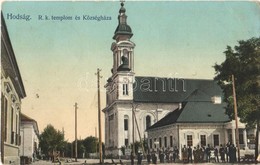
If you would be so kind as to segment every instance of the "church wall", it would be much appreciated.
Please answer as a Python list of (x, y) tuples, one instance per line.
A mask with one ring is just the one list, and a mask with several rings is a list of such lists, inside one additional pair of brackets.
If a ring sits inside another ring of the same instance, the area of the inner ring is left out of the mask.
[[(167, 148), (173, 149), (172, 148), (175, 146), (179, 147), (178, 146), (178, 130), (176, 126), (175, 125), (171, 125), (169, 126), (164, 126), (163, 128), (155, 129), (150, 131), (149, 129), (148, 134), (148, 145), (150, 150), (163, 150)], [(161, 138), (161, 143), (159, 142), (160, 140)], [(166, 144), (165, 142), (166, 139)]]
[[(134, 106), (137, 123), (140, 133), (141, 139), (147, 138), (146, 125), (146, 117), (149, 116), (151, 121), (150, 126), (152, 125), (163, 117), (170, 112), (178, 108), (178, 104), (171, 103), (167, 104), (157, 103), (135, 103), (134, 105), (128, 101), (120, 101), (115, 104), (106, 111), (106, 126), (105, 130), (106, 142), (106, 147), (109, 151), (113, 150), (114, 153), (118, 153), (120, 148), (127, 143), (129, 144), (133, 143), (132, 128), (133, 121), (132, 120), (132, 110)], [(135, 125), (135, 132), (134, 130), (135, 137), (135, 141), (141, 141), (138, 132), (136, 122)], [(127, 130), (125, 130), (125, 124), (124, 119), (128, 119), (128, 123)], [(111, 116), (114, 116), (113, 120), (111, 120)], [(128, 142), (125, 142), (127, 138)]]
[[(153, 129), (148, 131), (148, 144), (150, 148), (150, 141), (152, 140), (152, 149), (158, 150), (159, 149), (164, 150), (162, 149), (168, 148), (172, 149), (172, 147), (177, 146), (180, 150), (184, 145), (188, 146), (188, 136), (193, 138), (192, 139), (192, 147), (196, 147), (198, 145), (202, 146), (201, 145), (201, 135), (205, 135), (206, 139), (205, 145), (211, 144), (209, 145), (212, 146), (214, 145), (214, 135), (216, 135), (215, 138), (218, 137), (218, 141), (217, 143), (215, 139), (215, 143), (222, 144), (226, 144), (224, 124), (212, 124), (206, 123), (208, 124), (193, 123), (191, 124), (186, 123), (180, 124), (176, 125), (176, 124)], [(167, 141), (165, 146), (165, 136)], [(156, 138), (157, 143), (154, 143)], [(171, 138), (172, 140), (172, 146), (171, 143)], [(160, 140), (161, 138), (161, 143), (159, 142)]]

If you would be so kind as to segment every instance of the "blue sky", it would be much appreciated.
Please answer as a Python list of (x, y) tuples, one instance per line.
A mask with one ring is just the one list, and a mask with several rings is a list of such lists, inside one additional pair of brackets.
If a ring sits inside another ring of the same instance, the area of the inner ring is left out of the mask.
[[(107, 1), (41, 2), (6, 2), (2, 3), (2, 9), (6, 22), (27, 94), (22, 105), (22, 112), (36, 119), (41, 131), (49, 122), (60, 130), (64, 127), (67, 138), (71, 140), (74, 136), (73, 127), (74, 117), (73, 104), (77, 101), (79, 105), (79, 135), (83, 138), (90, 135), (94, 135), (97, 124), (97, 115), (96, 78), (94, 74), (97, 68), (101, 68), (103, 77), (101, 86), (105, 85), (106, 80), (111, 74), (110, 70), (112, 66), (112, 54), (110, 47), (113, 41), (113, 35), (118, 23), (117, 17), (120, 6), (119, 1)], [(141, 76), (149, 76), (195, 78), (213, 79), (215, 70), (211, 67), (216, 63), (221, 63), (225, 58), (223, 53), (227, 45), (234, 46), (238, 41), (260, 36), (260, 5), (255, 2), (237, 1), (217, 1), (213, 2), (197, 1), (148, 1), (126, 1), (125, 5), (128, 25), (130, 25), (134, 34), (131, 40), (136, 44), (135, 53), (135, 74)], [(52, 21), (38, 20), (38, 15), (57, 16), (81, 16), (85, 15), (96, 16), (109, 16), (112, 20), (100, 21), (90, 20)], [(31, 21), (7, 19), (7, 13), (31, 15)], [(102, 96), (102, 107), (105, 107), (105, 97), (103, 89)], [(39, 94), (39, 98), (34, 97)]]

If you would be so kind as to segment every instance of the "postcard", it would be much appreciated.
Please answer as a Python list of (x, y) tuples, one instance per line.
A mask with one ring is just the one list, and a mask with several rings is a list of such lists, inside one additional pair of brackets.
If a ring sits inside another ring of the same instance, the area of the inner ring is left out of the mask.
[[(222, 63), (226, 58), (225, 53), (228, 45), (232, 48), (238, 45), (238, 41), (260, 36), (260, 13), (259, 2), (248, 1), (101, 1), (2, 1), (2, 11), (1, 78), (2, 82), (1, 145), (2, 162), (21, 162), (20, 156), (26, 156), (36, 158), (36, 154), (44, 150), (39, 137), (51, 127), (58, 133), (63, 134), (63, 140), (72, 146), (57, 147), (51, 151), (58, 151), (61, 157), (74, 157), (73, 146), (77, 140), (78, 146), (77, 157), (82, 158), (100, 156), (130, 158), (132, 152), (137, 155), (141, 152), (145, 156), (150, 153), (159, 151), (172, 150), (176, 146), (182, 156), (181, 149), (185, 146), (209, 145), (219, 146), (231, 140), (235, 143), (234, 131), (225, 124), (231, 120), (226, 115), (223, 106), (222, 92), (213, 80), (216, 75), (214, 65)], [(26, 133), (26, 122), (34, 123), (33, 128), (37, 137), (30, 149), (23, 150)], [(98, 152), (101, 145), (95, 147), (90, 151), (83, 141), (93, 136), (97, 143), (100, 136), (103, 143), (103, 155), (93, 154)], [(247, 143), (251, 132), (243, 133), (246, 125), (241, 124), (241, 135), (243, 144)], [(133, 144), (140, 141), (138, 149), (133, 150)], [(9, 142), (15, 149), (8, 149)], [(10, 157), (9, 150), (17, 157)], [(202, 121), (210, 123), (203, 127)], [(216, 115), (214, 109), (218, 109)]]

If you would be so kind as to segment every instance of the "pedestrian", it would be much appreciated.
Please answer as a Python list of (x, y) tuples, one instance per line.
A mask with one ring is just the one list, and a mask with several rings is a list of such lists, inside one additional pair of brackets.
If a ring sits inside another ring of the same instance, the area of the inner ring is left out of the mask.
[(164, 163), (164, 154), (162, 150), (161, 151), (160, 149), (159, 154), (160, 163)]
[(188, 148), (188, 164), (190, 160), (191, 164), (192, 162), (192, 149), (190, 145)]
[(142, 154), (139, 150), (138, 154), (138, 158), (137, 156), (138, 161), (137, 164), (140, 165), (141, 165), (142, 161)]
[(132, 151), (130, 157), (131, 161), (131, 165), (134, 165), (134, 155)]
[(230, 163), (235, 163), (237, 158), (236, 157), (236, 149), (233, 144), (231, 144), (229, 149)]
[(175, 163), (175, 159), (179, 159), (179, 150), (176, 145), (174, 148), (175, 157), (174, 161)]
[(188, 160), (187, 161), (188, 157), (188, 151), (186, 147), (186, 145), (184, 145), (184, 147), (182, 149), (182, 157), (183, 163), (186, 163)]
[(157, 156), (155, 151), (153, 151), (152, 154), (152, 162), (153, 164), (157, 164)]
[(170, 155), (168, 150), (166, 150), (166, 162), (169, 163), (170, 159), (169, 160)]
[(198, 159), (199, 161), (198, 156), (198, 151), (196, 147), (194, 147), (193, 151), (194, 163), (198, 163)]
[(149, 165), (151, 161), (151, 155), (149, 151), (147, 155), (147, 161)]
[(215, 162), (219, 162), (218, 151), (219, 153), (217, 146), (215, 146), (214, 150)]
[(220, 144), (220, 148), (219, 151), (222, 163), (223, 162), (225, 162), (225, 150), (223, 146), (221, 145), (223, 144)]
[(210, 147), (209, 143), (206, 149), (205, 148), (206, 157), (206, 161), (209, 162), (210, 162)]
[(204, 147), (201, 147), (199, 150), (200, 159), (199, 157), (200, 160), (198, 161), (201, 163), (203, 163), (205, 159), (203, 158), (205, 157), (204, 154), (205, 156), (204, 151)]
[(229, 151), (230, 153), (229, 148), (230, 150), (230, 142), (228, 142), (225, 147), (226, 160), (228, 160), (225, 162), (230, 162), (229, 155), (230, 155)]

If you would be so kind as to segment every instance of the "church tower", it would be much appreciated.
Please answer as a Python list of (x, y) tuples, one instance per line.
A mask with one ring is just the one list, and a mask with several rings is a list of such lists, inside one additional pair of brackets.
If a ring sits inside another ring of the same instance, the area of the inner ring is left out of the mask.
[(113, 53), (113, 68), (111, 69), (112, 75), (108, 80), (108, 82), (106, 86), (107, 92), (107, 105), (112, 104), (114, 101), (119, 100), (133, 100), (133, 93), (134, 71), (134, 49), (135, 45), (134, 43), (130, 41), (130, 39), (133, 35), (131, 28), (127, 23), (126, 9), (124, 8), (124, 4), (122, 1), (118, 17), (118, 25), (114, 33), (113, 39), (116, 41), (111, 44), (111, 50)]
[(127, 23), (126, 9), (124, 8), (124, 4), (122, 1), (118, 17), (118, 25), (114, 33), (113, 39), (116, 41), (111, 44), (111, 50), (113, 53), (113, 65), (111, 70), (112, 74), (110, 78), (107, 80), (107, 84), (105, 85), (106, 91), (106, 107), (103, 111), (105, 114), (105, 136), (106, 152), (107, 154), (118, 155), (119, 150), (117, 149), (123, 146), (129, 146), (132, 142), (131, 135), (132, 137), (132, 131), (130, 127), (132, 124), (132, 114), (133, 92), (133, 86), (135, 77), (134, 68), (134, 50), (135, 44), (130, 40), (133, 35), (131, 28)]
[[(147, 140), (147, 134), (146, 130), (153, 124), (170, 112), (178, 107), (178, 105), (170, 99), (170, 103), (164, 100), (159, 100), (162, 99), (169, 98), (169, 93), (162, 91), (160, 92), (156, 90), (147, 92), (142, 89), (143, 85), (142, 83), (153, 82), (153, 89), (160, 86), (165, 79), (158, 80), (157, 78), (135, 76), (134, 67), (134, 52), (135, 44), (130, 40), (133, 35), (131, 27), (127, 23), (126, 9), (124, 7), (124, 3), (122, 2), (119, 12), (118, 19), (118, 25), (114, 33), (113, 39), (115, 40), (112, 44), (111, 49), (113, 57), (113, 65), (111, 70), (112, 74), (105, 85), (106, 91), (106, 107), (102, 110), (105, 114), (105, 137), (106, 155), (118, 155), (123, 154), (119, 151), (121, 147), (125, 147), (129, 151), (131, 144), (135, 141)], [(150, 147), (153, 143), (153, 140), (149, 139)], [(127, 152), (129, 156), (131, 152)], [(169, 142), (164, 144), (171, 144)]]

